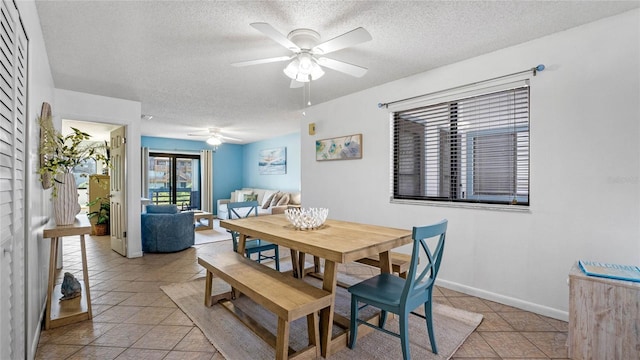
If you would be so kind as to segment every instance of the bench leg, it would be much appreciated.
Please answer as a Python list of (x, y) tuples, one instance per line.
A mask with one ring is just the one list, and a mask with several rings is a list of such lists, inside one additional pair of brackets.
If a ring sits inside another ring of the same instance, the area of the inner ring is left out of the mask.
[(213, 305), (212, 302), (212, 289), (213, 275), (211, 271), (207, 270), (206, 272), (205, 287), (205, 297), (204, 302), (205, 306), (210, 307)]
[(286, 319), (278, 318), (278, 324), (276, 346), (276, 360), (284, 360), (288, 358), (289, 329), (289, 323)]
[(316, 358), (320, 357), (320, 340), (319, 325), (318, 316), (317, 312), (315, 312), (308, 315), (307, 316), (308, 332), (309, 346), (315, 346), (315, 356)]
[(401, 272), (403, 273), (399, 273), (399, 276), (404, 279), (407, 279), (407, 272)]

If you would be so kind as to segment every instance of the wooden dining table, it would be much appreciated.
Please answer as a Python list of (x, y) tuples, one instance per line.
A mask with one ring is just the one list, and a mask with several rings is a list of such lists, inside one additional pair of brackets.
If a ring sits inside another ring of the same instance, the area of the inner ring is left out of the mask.
[[(337, 264), (353, 262), (359, 259), (373, 255), (379, 255), (381, 272), (391, 273), (391, 266), (389, 250), (410, 243), (412, 234), (410, 230), (328, 219), (320, 229), (303, 231), (295, 229), (282, 214), (262, 216), (220, 221), (220, 226), (239, 233), (237, 252), (243, 255), (247, 237), (262, 239), (288, 248), (292, 250), (324, 259), (324, 271), (322, 275), (323, 283), (322, 288), (331, 293), (333, 298), (331, 306), (322, 310), (320, 314), (321, 355), (326, 358), (346, 346), (348, 333), (344, 332), (332, 339), (332, 327), (337, 314), (334, 314), (337, 285)], [(339, 323), (344, 327), (348, 327), (348, 323), (343, 319)]]

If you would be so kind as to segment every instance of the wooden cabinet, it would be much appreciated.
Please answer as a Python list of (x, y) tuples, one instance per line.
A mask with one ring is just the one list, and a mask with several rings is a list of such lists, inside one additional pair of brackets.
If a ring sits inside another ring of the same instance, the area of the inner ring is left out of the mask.
[[(110, 179), (109, 175), (94, 174), (89, 176), (88, 187), (88, 201), (90, 202), (94, 200), (99, 197), (101, 198), (108, 199), (110, 192)], [(91, 236), (96, 234), (95, 228), (96, 218), (91, 218)], [(98, 211), (100, 207), (99, 202), (97, 204), (90, 206), (88, 212)]]
[(576, 263), (572, 268), (569, 275), (570, 295), (569, 302), (569, 327), (568, 354), (571, 359), (589, 359), (610, 360), (640, 359), (640, 283), (588, 276), (581, 271)]

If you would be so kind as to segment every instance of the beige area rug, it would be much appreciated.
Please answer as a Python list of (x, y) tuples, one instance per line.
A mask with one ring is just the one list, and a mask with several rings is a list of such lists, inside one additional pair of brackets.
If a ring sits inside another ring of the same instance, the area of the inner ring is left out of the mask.
[(219, 226), (219, 220), (214, 218), (213, 225), (213, 229), (203, 230), (199, 231), (195, 231), (195, 245), (198, 245), (215, 242), (229, 240), (231, 239), (231, 234), (224, 229)]
[[(200, 329), (222, 355), (228, 360), (243, 359), (273, 359), (275, 355), (274, 349), (256, 335), (227, 310), (220, 305), (209, 307), (204, 306), (204, 277), (190, 282), (167, 285), (160, 287)], [(416, 316), (410, 316), (410, 348), (412, 359), (449, 359), (481, 322), (482, 315), (434, 303), (433, 313), (435, 333), (439, 354), (432, 354), (424, 320)], [(355, 360), (362, 359), (402, 359), (402, 352), (399, 339), (378, 331), (374, 331), (357, 341), (355, 350), (345, 348), (329, 358), (333, 359)], [(245, 295), (234, 301), (234, 305), (256, 320), (273, 334), (276, 334), (277, 322), (276, 316), (255, 303)], [(305, 317), (291, 323), (290, 347), (296, 350), (304, 348), (308, 343)], [(349, 318), (350, 308), (350, 296), (346, 289), (340, 288), (336, 298), (336, 312)], [(398, 332), (398, 319), (387, 319), (386, 329)], [(361, 317), (376, 309), (369, 307), (360, 311)], [(213, 279), (219, 283), (213, 287), (227, 285), (217, 278)], [(308, 277), (310, 282), (317, 281), (319, 286), (319, 280)], [(334, 326), (334, 334), (342, 330)]]

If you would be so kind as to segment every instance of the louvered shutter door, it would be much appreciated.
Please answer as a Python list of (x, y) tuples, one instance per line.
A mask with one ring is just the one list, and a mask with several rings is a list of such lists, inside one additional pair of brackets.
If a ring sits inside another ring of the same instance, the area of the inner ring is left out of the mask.
[(25, 145), (27, 96), (27, 39), (18, 16), (18, 12), (13, 3), (2, 1), (0, 5), (0, 245), (2, 261), (0, 267), (0, 284), (3, 294), (0, 298), (0, 358), (25, 358), (24, 301), (24, 238), (25, 180)]

